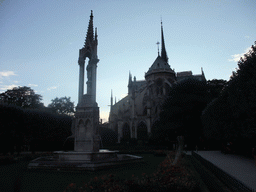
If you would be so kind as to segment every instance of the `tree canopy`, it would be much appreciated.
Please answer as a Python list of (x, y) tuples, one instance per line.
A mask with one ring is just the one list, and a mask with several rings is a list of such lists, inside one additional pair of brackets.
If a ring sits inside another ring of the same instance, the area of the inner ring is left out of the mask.
[(170, 91), (170, 95), (166, 100), (162, 108), (162, 112), (160, 114), (160, 118), (155, 127), (152, 131), (153, 138), (156, 140), (176, 140), (177, 135), (182, 135), (186, 137), (196, 137), (195, 140), (200, 136), (201, 128), (202, 128), (201, 123), (200, 117), (203, 110), (209, 101), (210, 98), (206, 82), (193, 79), (188, 79), (180, 82), (174, 85)]
[(256, 70), (256, 44), (252, 46), (250, 51), (243, 56), (238, 63), (238, 68), (236, 72), (233, 72), (233, 75), (229, 81), (226, 85), (221, 95), (215, 100), (207, 106), (203, 113), (202, 120), (204, 125), (204, 129), (205, 135), (208, 139), (229, 140), (247, 139), (251, 139), (256, 136)]
[(214, 79), (212, 80), (208, 80), (207, 83), (208, 87), (208, 91), (210, 94), (212, 98), (212, 99), (216, 98), (220, 96), (224, 88), (227, 83), (227, 81), (222, 79)]
[(48, 108), (55, 113), (59, 114), (72, 115), (74, 112), (74, 102), (69, 101), (72, 99), (69, 97), (64, 96), (66, 97), (62, 97), (60, 98), (56, 97), (55, 99), (51, 100), (52, 101), (48, 106)]
[(51, 151), (52, 150), (63, 150), (63, 144), (67, 137), (71, 135), (71, 131), (72, 117), (65, 115), (60, 115), (47, 112), (40, 109), (26, 109), (13, 105), (0, 104), (0, 146), (0, 153), (13, 152), (15, 147), (17, 151), (20, 151), (22, 146), (30, 146), (30, 150), (44, 151), (45, 150)]
[(35, 93), (34, 90), (29, 87), (23, 86), (25, 87), (22, 87), (18, 86), (20, 87), (15, 87), (11, 90), (7, 90), (6, 92), (0, 94), (0, 99), (2, 102), (2, 103), (15, 105), (24, 108), (41, 108), (43, 107), (43, 103), (41, 103), (42, 97), (41, 95)]

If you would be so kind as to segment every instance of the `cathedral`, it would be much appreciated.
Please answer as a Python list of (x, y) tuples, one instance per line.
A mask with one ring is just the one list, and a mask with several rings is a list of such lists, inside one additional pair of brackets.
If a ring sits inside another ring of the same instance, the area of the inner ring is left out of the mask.
[(152, 127), (157, 120), (159, 119), (159, 115), (161, 110), (161, 106), (168, 95), (171, 88), (173, 84), (182, 80), (190, 78), (194, 78), (202, 81), (206, 81), (203, 70), (201, 74), (197, 75), (193, 75), (192, 71), (176, 72), (172, 69), (168, 62), (167, 51), (166, 53), (164, 38), (162, 22), (161, 23), (161, 56), (158, 50), (158, 56), (145, 74), (145, 80), (136, 80), (136, 77), (132, 78), (131, 72), (129, 73), (128, 88), (128, 95), (121, 100), (113, 104), (113, 96), (111, 92), (111, 102), (109, 118), (109, 128), (117, 132), (118, 136), (118, 142), (124, 140), (128, 140), (131, 138), (135, 138), (139, 140), (147, 140), (151, 132)]

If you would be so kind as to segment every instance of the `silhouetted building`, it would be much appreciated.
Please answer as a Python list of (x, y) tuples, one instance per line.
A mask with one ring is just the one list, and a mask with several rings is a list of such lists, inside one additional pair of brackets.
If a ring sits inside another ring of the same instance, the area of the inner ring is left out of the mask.
[(111, 105), (109, 117), (109, 127), (114, 130), (118, 133), (118, 143), (123, 139), (136, 138), (139, 140), (146, 140), (151, 132), (151, 129), (155, 122), (158, 120), (162, 104), (169, 93), (169, 92), (172, 87), (172, 85), (178, 81), (184, 80), (190, 78), (195, 78), (201, 81), (206, 81), (203, 70), (201, 75), (193, 75), (191, 71), (178, 72), (177, 74), (168, 63), (168, 59), (164, 40), (163, 27), (161, 22), (161, 56), (158, 51), (157, 57), (149, 69), (145, 74), (145, 80), (141, 80), (137, 81), (135, 76), (133, 79), (131, 73), (129, 73), (128, 90), (128, 95), (121, 100), (114, 104), (113, 103), (113, 96), (111, 92)]

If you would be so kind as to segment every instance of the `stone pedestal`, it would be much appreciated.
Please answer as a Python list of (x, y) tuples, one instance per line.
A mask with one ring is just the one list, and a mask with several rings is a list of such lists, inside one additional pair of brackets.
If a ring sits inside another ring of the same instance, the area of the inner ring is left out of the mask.
[(98, 152), (100, 148), (100, 141), (101, 143), (100, 137), (98, 132), (99, 120), (99, 108), (96, 102), (93, 102), (93, 95), (89, 95), (85, 94), (87, 95), (83, 95), (81, 102), (78, 104), (75, 115), (75, 143), (74, 150), (78, 152)]

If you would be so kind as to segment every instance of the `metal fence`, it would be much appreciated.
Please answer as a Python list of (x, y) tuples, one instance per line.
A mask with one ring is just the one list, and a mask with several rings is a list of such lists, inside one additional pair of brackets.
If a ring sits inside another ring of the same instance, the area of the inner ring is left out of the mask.
[(231, 189), (234, 191), (249, 191), (253, 192), (254, 190), (248, 187), (240, 181), (239, 181), (227, 173), (216, 166), (212, 163), (203, 158), (199, 155), (196, 153), (192, 151), (192, 155), (198, 160), (208, 169), (226, 185)]

